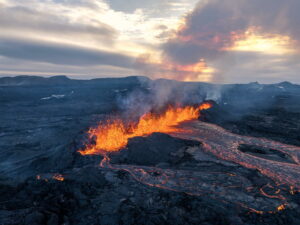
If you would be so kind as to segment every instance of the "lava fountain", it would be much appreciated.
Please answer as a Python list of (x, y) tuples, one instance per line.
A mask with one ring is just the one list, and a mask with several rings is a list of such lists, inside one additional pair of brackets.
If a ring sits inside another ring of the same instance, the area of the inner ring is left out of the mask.
[(134, 122), (126, 123), (120, 119), (116, 119), (108, 121), (104, 124), (100, 124), (98, 127), (90, 129), (88, 133), (90, 138), (91, 139), (95, 138), (95, 143), (91, 145), (87, 145), (85, 150), (79, 151), (82, 155), (100, 154), (104, 152), (113, 152), (118, 151), (127, 145), (129, 139), (134, 137), (151, 135), (151, 134), (156, 132), (167, 133), (179, 131), (180, 130), (174, 126), (186, 121), (198, 119), (202, 110), (206, 110), (212, 107), (212, 103), (206, 102), (197, 107), (193, 106), (177, 107), (169, 106), (167, 110), (161, 114), (158, 115), (154, 113), (147, 113), (140, 118), (138, 122)]

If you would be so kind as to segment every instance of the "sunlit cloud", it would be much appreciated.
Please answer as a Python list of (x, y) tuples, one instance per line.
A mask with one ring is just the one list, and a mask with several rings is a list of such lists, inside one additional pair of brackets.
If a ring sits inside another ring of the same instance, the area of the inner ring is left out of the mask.
[[(0, 24), (1, 28), (0, 39), (0, 74), (27, 73), (53, 74), (57, 73), (75, 75), (93, 74), (94, 77), (113, 76), (124, 76), (134, 74), (145, 75), (155, 78), (164, 78), (189, 81), (226, 82), (244, 82), (255, 79), (261, 81), (286, 79), (297, 80), (298, 68), (300, 29), (296, 25), (299, 20), (298, 11), (300, 7), (300, 2), (291, 0), (284, 1), (278, 0), (254, 0), (250, 1), (230, 0), (213, 0), (209, 1), (201, 0), (147, 0), (143, 1), (131, 0), (126, 1), (110, 0), (34, 0), (27, 1), (19, 0), (0, 0)], [(288, 77), (280, 77), (280, 73), (288, 74)]]
[[(98, 0), (76, 0), (72, 1), (62, 0), (33, 0), (24, 2), (19, 0), (0, 0), (0, 24), (1, 28), (0, 41), (4, 45), (4, 40), (18, 40), (22, 43), (26, 42), (35, 43), (42, 47), (39, 43), (47, 43), (53, 47), (54, 46), (78, 49), (93, 49), (94, 52), (106, 52), (108, 58), (112, 55), (122, 55), (132, 59), (137, 58), (142, 54), (154, 54), (159, 51), (159, 45), (167, 40), (169, 32), (176, 28), (178, 21), (186, 11), (180, 11), (174, 14), (171, 9), (182, 7), (184, 5), (188, 8), (187, 4), (181, 3), (188, 0), (160, 1), (150, 1), (146, 4), (138, 1), (131, 1), (137, 4), (124, 4), (117, 1), (112, 5), (112, 1)], [(75, 70), (70, 70), (69, 65), (64, 69), (58, 65), (57, 56), (52, 61), (46, 52), (47, 48), (39, 49), (39, 54), (44, 53), (44, 55), (33, 60), (34, 53), (27, 51), (27, 57), (21, 58), (31, 64), (35, 60), (42, 61), (53, 64), (52, 69), (56, 66), (61, 73), (68, 73)], [(10, 53), (6, 51), (1, 54), (5, 56), (19, 61), (21, 56), (17, 56), (11, 49)], [(107, 75), (106, 71), (100, 70), (98, 72), (94, 73), (99, 76)], [(103, 59), (98, 62), (99, 66), (106, 64), (108, 60)], [(132, 68), (130, 70), (132, 74), (137, 74), (141, 72)], [(165, 11), (170, 13), (163, 14), (159, 13), (162, 8), (166, 9)], [(132, 6), (130, 11), (121, 8), (126, 6)], [(2, 68), (3, 73), (10, 72), (8, 68)], [(72, 56), (68, 55), (76, 61), (79, 55)], [(160, 36), (162, 32), (166, 32), (165, 39)], [(192, 10), (193, 5), (189, 3), (189, 10)], [(166, 29), (162, 31), (159, 26), (164, 26)], [(89, 70), (82, 62), (83, 69)], [(121, 6), (118, 10), (111, 6)], [(72, 61), (72, 59), (67, 59), (60, 62)], [(129, 73), (120, 73), (120, 76), (127, 75)], [(17, 62), (15, 67), (10, 70), (17, 70)], [(122, 63), (114, 62), (114, 64), (122, 65)], [(92, 64), (97, 63), (92, 59)], [(128, 72), (128, 68), (122, 68)], [(88, 61), (82, 58), (83, 62)], [(33, 68), (34, 71), (39, 69)]]
[[(267, 0), (263, 1), (255, 0), (250, 1), (230, 0), (225, 1), (219, 0), (213, 0), (209, 1), (200, 1), (195, 9), (187, 15), (179, 27), (162, 46), (164, 59), (163, 62), (170, 62), (180, 68), (198, 68), (199, 63), (205, 60), (207, 69), (203, 69), (202, 72), (191, 74), (190, 79), (197, 81), (207, 80), (207, 75), (205, 71), (211, 71), (210, 81), (215, 82), (243, 82), (250, 80), (266, 81), (269, 76), (270, 81), (292, 79), (297, 76), (298, 63), (290, 63), (297, 59), (300, 53), (299, 47), (300, 35), (300, 31), (297, 25), (300, 18), (298, 11), (300, 8), (300, 2), (291, 0), (284, 1), (276, 0)], [(289, 77), (282, 75), (273, 70), (274, 77), (270, 76), (270, 65), (280, 71), (284, 68)], [(186, 80), (184, 71), (182, 71), (181, 79)], [(174, 73), (173, 78), (178, 80), (178, 75)], [(269, 74), (268, 76), (264, 75), (264, 71)], [(260, 70), (255, 71), (259, 66)]]
[(261, 29), (253, 27), (246, 30), (241, 37), (237, 37), (236, 39), (230, 47), (223, 49), (229, 51), (235, 51), (256, 52), (266, 54), (273, 54), (284, 55), (297, 53), (294, 47), (295, 43), (290, 37), (286, 35), (274, 34), (265, 34), (262, 32), (260, 32)]

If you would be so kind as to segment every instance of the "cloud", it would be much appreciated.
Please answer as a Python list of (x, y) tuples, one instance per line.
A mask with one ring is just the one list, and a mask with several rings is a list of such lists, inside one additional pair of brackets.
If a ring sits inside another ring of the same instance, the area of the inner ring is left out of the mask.
[[(219, 66), (217, 76), (224, 76), (229, 66), (242, 66), (231, 63), (236, 60), (232, 60), (235, 56), (226, 49), (234, 44), (237, 38), (242, 38), (246, 30), (252, 27), (257, 28), (262, 36), (271, 34), (278, 35), (285, 35), (294, 40), (293, 44), (300, 42), (300, 26), (298, 25), (300, 20), (300, 1), (296, 0), (288, 0), (284, 1), (280, 0), (225, 0), (201, 0), (194, 10), (185, 18), (185, 24), (177, 31), (175, 36), (162, 45), (164, 56), (167, 60), (180, 65), (190, 65), (198, 62), (204, 60), (211, 64), (215, 64), (215, 66)], [(258, 62), (253, 58), (257, 57), (264, 62), (271, 58), (262, 56), (258, 53), (251, 57), (252, 61)], [(232, 62), (225, 68), (225, 64), (220, 63), (221, 61)], [(293, 56), (287, 56), (288, 60), (292, 60)], [(236, 56), (242, 57), (240, 53), (236, 52)], [(248, 63), (242, 59), (238, 62)], [(298, 49), (295, 44), (294, 48)], [(220, 78), (215, 78), (220, 81)]]
[[(64, 62), (73, 63), (82, 53), (84, 49), (88, 49), (89, 55), (92, 48), (98, 55), (100, 50), (103, 54), (108, 53), (107, 58), (111, 58), (111, 51), (116, 52), (125, 57), (115, 59), (120, 61), (113, 64), (124, 65), (128, 68), (128, 63), (124, 63), (124, 58), (129, 58), (138, 56), (142, 52), (147, 51), (151, 51), (157, 47), (157, 43), (162, 41), (157, 37), (161, 30), (157, 29), (158, 25), (168, 26), (176, 23), (176, 18), (168, 19), (166, 15), (162, 15), (158, 18), (147, 13), (155, 9), (153, 1), (148, 1), (149, 5), (136, 1), (135, 4), (141, 10), (136, 10), (132, 13), (127, 13), (126, 10), (117, 11), (113, 9), (103, 0), (33, 0), (26, 2), (19, 0), (0, 0), (0, 16), (1, 38), (6, 42), (11, 39), (10, 44), (13, 42), (28, 50), (29, 42), (31, 47), (35, 44), (38, 49), (32, 56), (27, 58), (31, 60), (44, 61), (55, 63), (59, 63), (55, 59), (50, 59), (50, 55), (56, 55), (51, 52), (55, 47), (55, 52), (61, 51), (64, 45), (68, 51), (64, 54), (60, 53), (60, 58), (67, 55), (69, 59), (60, 60), (59, 64)], [(3, 54), (12, 58), (21, 57), (24, 53), (16, 54), (16, 49), (9, 49), (10, 46), (6, 46), (5, 51), (2, 48)], [(167, 7), (168, 1), (154, 1), (162, 6)], [(79, 48), (81, 53), (70, 56), (71, 48), (77, 53)], [(34, 58), (34, 54), (40, 54), (43, 48), (43, 56)], [(86, 61), (93, 62), (95, 60), (87, 60), (83, 59), (83, 63), (78, 64), (87, 64)], [(121, 2), (119, 5), (128, 6), (128, 3)], [(52, 53), (46, 56), (46, 48)], [(35, 39), (37, 43), (33, 43)]]
[(61, 75), (66, 75), (73, 78), (85, 79), (101, 77), (117, 77), (130, 76), (137, 73), (134, 70), (130, 69), (112, 66), (102, 65), (95, 65), (93, 66), (89, 65), (83, 66), (54, 64), (45, 62), (31, 61), (26, 60), (9, 58), (0, 55), (0, 76), (30, 75), (46, 76)]
[(118, 50), (115, 46), (117, 39), (119, 45), (119, 33), (116, 29), (104, 22), (97, 15), (105, 14), (109, 10), (105, 4), (100, 1), (94, 0), (70, 0), (34, 0), (27, 2), (17, 0), (1, 1), (0, 3), (0, 25), (1, 29), (0, 40), (0, 53), (1, 59), (0, 68), (1, 74), (21, 73), (48, 74), (60, 73), (67, 74), (93, 74), (97, 76), (117, 75), (122, 76), (136, 73), (132, 66), (135, 59), (129, 53)]
[[(58, 4), (60, 4), (66, 6), (84, 7), (87, 8), (85, 7), (96, 9), (94, 8), (99, 9), (99, 3), (101, 3), (100, 1), (94, 0), (51, 0), (49, 1)], [(40, 0), (36, 0), (38, 1)]]
[(22, 33), (28, 33), (32, 35), (39, 35), (45, 38), (55, 38), (68, 39), (71, 35), (73, 40), (78, 40), (82, 39), (93, 40), (107, 44), (116, 39), (117, 35), (117, 31), (110, 26), (99, 21), (96, 21), (92, 24), (81, 23), (77, 21), (73, 21), (68, 17), (34, 9), (21, 6), (15, 6), (11, 7), (4, 7), (0, 8), (0, 13), (1, 17), (0, 24), (2, 32), (7, 34), (15, 35), (19, 35)]
[[(1, 60), (9, 64), (0, 63), (0, 71), (31, 71), (51, 74), (56, 72), (81, 74), (87, 71), (101, 76), (107, 74), (137, 74), (137, 69), (142, 75), (146, 75), (156, 78), (173, 78), (179, 80), (192, 80), (226, 82), (245, 82), (252, 79), (264, 81), (284, 79), (297, 80), (299, 64), (299, 52), (300, 26), (298, 26), (300, 5), (300, 0), (201, 0), (193, 10), (194, 4), (199, 0), (147, 0), (143, 1), (133, 0), (124, 1), (110, 0), (0, 0), (0, 50)], [(286, 47), (286, 43), (279, 44), (281, 48), (266, 53), (264, 46), (258, 53), (259, 44), (253, 49), (240, 47), (233, 50), (229, 50), (235, 43), (237, 37), (242, 39), (245, 31), (250, 27), (259, 27), (260, 35), (276, 34), (289, 36), (292, 41), (294, 53), (281, 54), (282, 49)], [(280, 78), (283, 72), (288, 76)], [(185, 21), (180, 20), (185, 15)], [(184, 22), (181, 26), (179, 21)]]
[(142, 0), (144, 1), (132, 0), (123, 1), (117, 0), (105, 0), (111, 7), (113, 9), (117, 11), (120, 11), (128, 13), (134, 13), (136, 10), (141, 9), (149, 16), (160, 17), (164, 17), (167, 15), (176, 15), (176, 13), (181, 12), (185, 12), (191, 8), (189, 7), (193, 7), (194, 5), (198, 0)]
[(128, 56), (120, 54), (103, 51), (92, 49), (80, 47), (72, 45), (66, 45), (50, 42), (31, 40), (4, 38), (0, 38), (0, 55), (7, 57), (32, 61), (46, 62), (54, 64), (67, 65), (85, 66), (90, 65), (108, 65), (127, 68), (132, 68), (134, 59)]
[(135, 10), (140, 9), (145, 9), (150, 8), (150, 9), (158, 5), (162, 6), (167, 4), (167, 1), (165, 0), (158, 0), (160, 1), (154, 0), (147, 0), (141, 1), (131, 0), (127, 0), (126, 3), (122, 2), (121, 2), (118, 0), (106, 0), (106, 1), (111, 7), (113, 9), (117, 11), (120, 11), (129, 13), (133, 13)]

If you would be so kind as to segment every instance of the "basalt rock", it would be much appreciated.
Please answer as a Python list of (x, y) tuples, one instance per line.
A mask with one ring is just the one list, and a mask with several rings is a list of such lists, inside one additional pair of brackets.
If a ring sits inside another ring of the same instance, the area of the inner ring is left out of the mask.
[[(166, 134), (155, 133), (149, 136), (130, 139), (128, 145), (119, 152), (108, 155), (112, 161), (100, 164), (105, 159), (103, 155), (84, 156), (79, 153), (89, 142), (87, 131), (112, 114), (124, 113), (124, 106), (119, 101), (134, 91), (148, 95), (155, 84), (164, 86), (171, 82), (167, 80), (154, 81), (146, 80), (141, 84), (141, 77), (133, 77), (121, 79), (99, 79), (88, 81), (75, 81), (62, 76), (50, 79), (43, 78), (19, 77), (14, 79), (6, 78), (0, 79), (0, 225), (67, 224), (85, 225), (90, 224), (101, 224), (108, 225), (155, 224), (252, 225), (273, 224), (271, 225), (300, 224), (300, 192), (285, 184), (279, 184), (256, 169), (248, 168), (232, 161), (226, 161), (209, 152), (204, 142), (179, 139)], [(300, 124), (300, 86), (288, 83), (265, 85), (255, 83), (240, 85), (226, 85), (220, 86), (202, 83), (184, 84), (177, 82), (172, 90), (177, 99), (185, 100), (184, 104), (195, 104), (212, 96), (209, 92), (216, 87), (221, 97), (215, 100), (214, 107), (202, 113), (201, 120), (216, 124), (236, 134), (267, 138), (284, 143), (300, 146), (299, 128)], [(288, 155), (272, 148), (263, 148), (252, 145), (240, 145), (237, 151), (258, 159), (276, 163), (285, 163), (292, 166), (298, 166), (297, 162)], [(222, 137), (218, 136), (215, 140), (219, 145)], [(191, 88), (191, 93), (185, 94)]]

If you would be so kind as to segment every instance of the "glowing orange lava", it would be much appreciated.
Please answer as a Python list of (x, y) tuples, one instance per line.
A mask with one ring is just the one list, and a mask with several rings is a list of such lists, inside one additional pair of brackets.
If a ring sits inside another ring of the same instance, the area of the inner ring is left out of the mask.
[(53, 179), (63, 182), (61, 181), (64, 181), (64, 179), (63, 175), (59, 174), (56, 174), (52, 176), (52, 180)]
[(280, 211), (284, 210), (286, 208), (285, 205), (281, 205), (277, 207), (277, 210)]
[(139, 136), (146, 136), (156, 132), (160, 132), (164, 133), (175, 132), (179, 130), (175, 126), (183, 122), (196, 119), (200, 116), (200, 111), (208, 109), (212, 107), (212, 103), (204, 103), (197, 107), (190, 106), (182, 107), (169, 107), (163, 114), (159, 115), (152, 113), (148, 113), (141, 117), (137, 123), (131, 123), (127, 125), (121, 120), (117, 119), (112, 121), (108, 121), (105, 125), (101, 124), (97, 128), (91, 129), (89, 131), (90, 138), (96, 137), (95, 144), (86, 146), (86, 149), (82, 151), (78, 151), (83, 155), (100, 154), (103, 152), (111, 152), (118, 151), (127, 145), (128, 139)]

